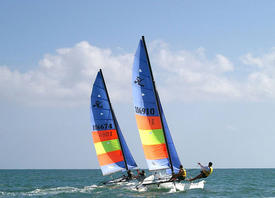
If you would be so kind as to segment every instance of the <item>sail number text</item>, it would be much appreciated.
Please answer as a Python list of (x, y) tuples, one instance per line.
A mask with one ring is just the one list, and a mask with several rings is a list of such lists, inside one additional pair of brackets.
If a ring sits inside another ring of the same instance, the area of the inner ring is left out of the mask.
[(99, 130), (108, 129), (112, 129), (112, 127), (113, 129), (112, 124), (102, 124), (100, 125), (93, 125), (93, 130)]
[(112, 131), (105, 131), (101, 133), (99, 133), (99, 137), (108, 137), (112, 136)]
[(153, 108), (144, 108), (135, 106), (135, 109), (136, 113), (150, 115), (154, 115), (155, 113), (155, 109)]

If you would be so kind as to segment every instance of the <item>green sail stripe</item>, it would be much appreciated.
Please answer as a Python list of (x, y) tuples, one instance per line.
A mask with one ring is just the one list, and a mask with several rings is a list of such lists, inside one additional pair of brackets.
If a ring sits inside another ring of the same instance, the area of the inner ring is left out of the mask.
[(121, 149), (118, 139), (114, 139), (114, 140), (105, 141), (96, 143), (94, 144), (95, 146), (96, 151), (97, 155), (103, 154), (109, 152), (117, 150), (121, 150)]

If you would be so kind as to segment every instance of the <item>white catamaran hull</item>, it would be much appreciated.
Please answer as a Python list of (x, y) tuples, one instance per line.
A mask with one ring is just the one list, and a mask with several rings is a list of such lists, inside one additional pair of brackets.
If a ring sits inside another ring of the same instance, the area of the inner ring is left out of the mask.
[(167, 175), (160, 178), (158, 175), (152, 175), (144, 179), (144, 181), (137, 187), (138, 191), (146, 191), (149, 189), (156, 188), (167, 189), (171, 191), (169, 192), (181, 191), (185, 191), (191, 189), (203, 189), (204, 187), (205, 181), (203, 180), (199, 182), (193, 183), (182, 181), (184, 182), (168, 182), (171, 176)]
[(204, 187), (205, 182), (203, 179), (202, 181), (195, 183), (186, 183), (188, 182), (184, 183), (176, 182), (172, 183), (174, 182), (164, 183), (160, 184), (160, 188), (168, 189), (172, 189), (174, 188), (178, 191), (183, 191), (191, 189), (203, 189)]

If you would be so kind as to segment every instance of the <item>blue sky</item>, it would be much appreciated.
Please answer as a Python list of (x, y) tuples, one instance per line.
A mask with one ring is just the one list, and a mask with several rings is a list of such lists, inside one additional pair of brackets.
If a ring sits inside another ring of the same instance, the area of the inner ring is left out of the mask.
[(259, 167), (275, 167), (275, 159), (271, 157), (275, 150), (274, 144), (275, 90), (275, 38), (274, 1), (85, 1), (0, 1), (0, 121), (0, 168), (99, 168), (91, 141), (89, 115), (89, 99), (91, 84), (99, 67), (103, 67), (103, 72), (120, 125), (136, 160), (142, 167), (146, 166), (135, 122), (130, 85), (133, 57), (141, 35), (145, 36), (157, 85), (169, 125), (180, 157), (185, 167), (195, 169), (197, 162), (206, 163), (211, 160), (218, 168)]

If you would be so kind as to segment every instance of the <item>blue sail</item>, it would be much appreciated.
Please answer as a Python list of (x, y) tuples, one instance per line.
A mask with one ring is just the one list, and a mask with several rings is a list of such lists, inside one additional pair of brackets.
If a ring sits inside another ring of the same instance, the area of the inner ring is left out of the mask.
[(118, 123), (115, 117), (115, 121), (117, 126), (117, 131), (119, 134), (121, 146), (122, 146), (123, 150), (126, 163), (127, 163), (128, 169), (132, 169), (136, 167), (137, 167), (137, 165), (129, 149), (122, 133)]
[[(134, 101), (137, 125), (139, 130), (140, 136), (142, 143), (145, 156), (149, 170), (154, 170), (167, 169), (171, 168), (170, 161), (171, 160), (174, 170), (177, 171), (181, 163), (179, 159), (168, 127), (157, 92), (155, 92), (154, 87), (153, 77), (151, 74), (149, 62), (149, 57), (147, 57), (145, 44), (141, 38), (135, 56), (133, 67), (132, 85), (133, 89), (133, 97)], [(170, 153), (170, 159), (168, 158)]]
[(126, 169), (126, 163), (129, 169), (133, 168), (137, 166), (131, 154), (125, 141), (115, 116), (114, 111), (112, 115), (111, 105), (109, 101), (107, 91), (105, 87), (104, 80), (101, 71), (99, 71), (93, 86), (91, 97), (90, 116), (91, 120), (92, 132), (93, 140), (98, 159), (103, 175), (105, 175), (120, 171)]
[[(178, 172), (181, 164), (174, 144), (173, 141), (168, 125), (164, 114), (162, 106), (160, 102), (159, 96), (157, 93), (157, 100), (158, 98), (161, 114), (162, 120), (166, 135), (166, 140), (167, 140), (166, 144), (167, 144), (169, 150), (174, 172)], [(170, 170), (172, 169), (169, 169), (168, 173), (170, 173)]]

